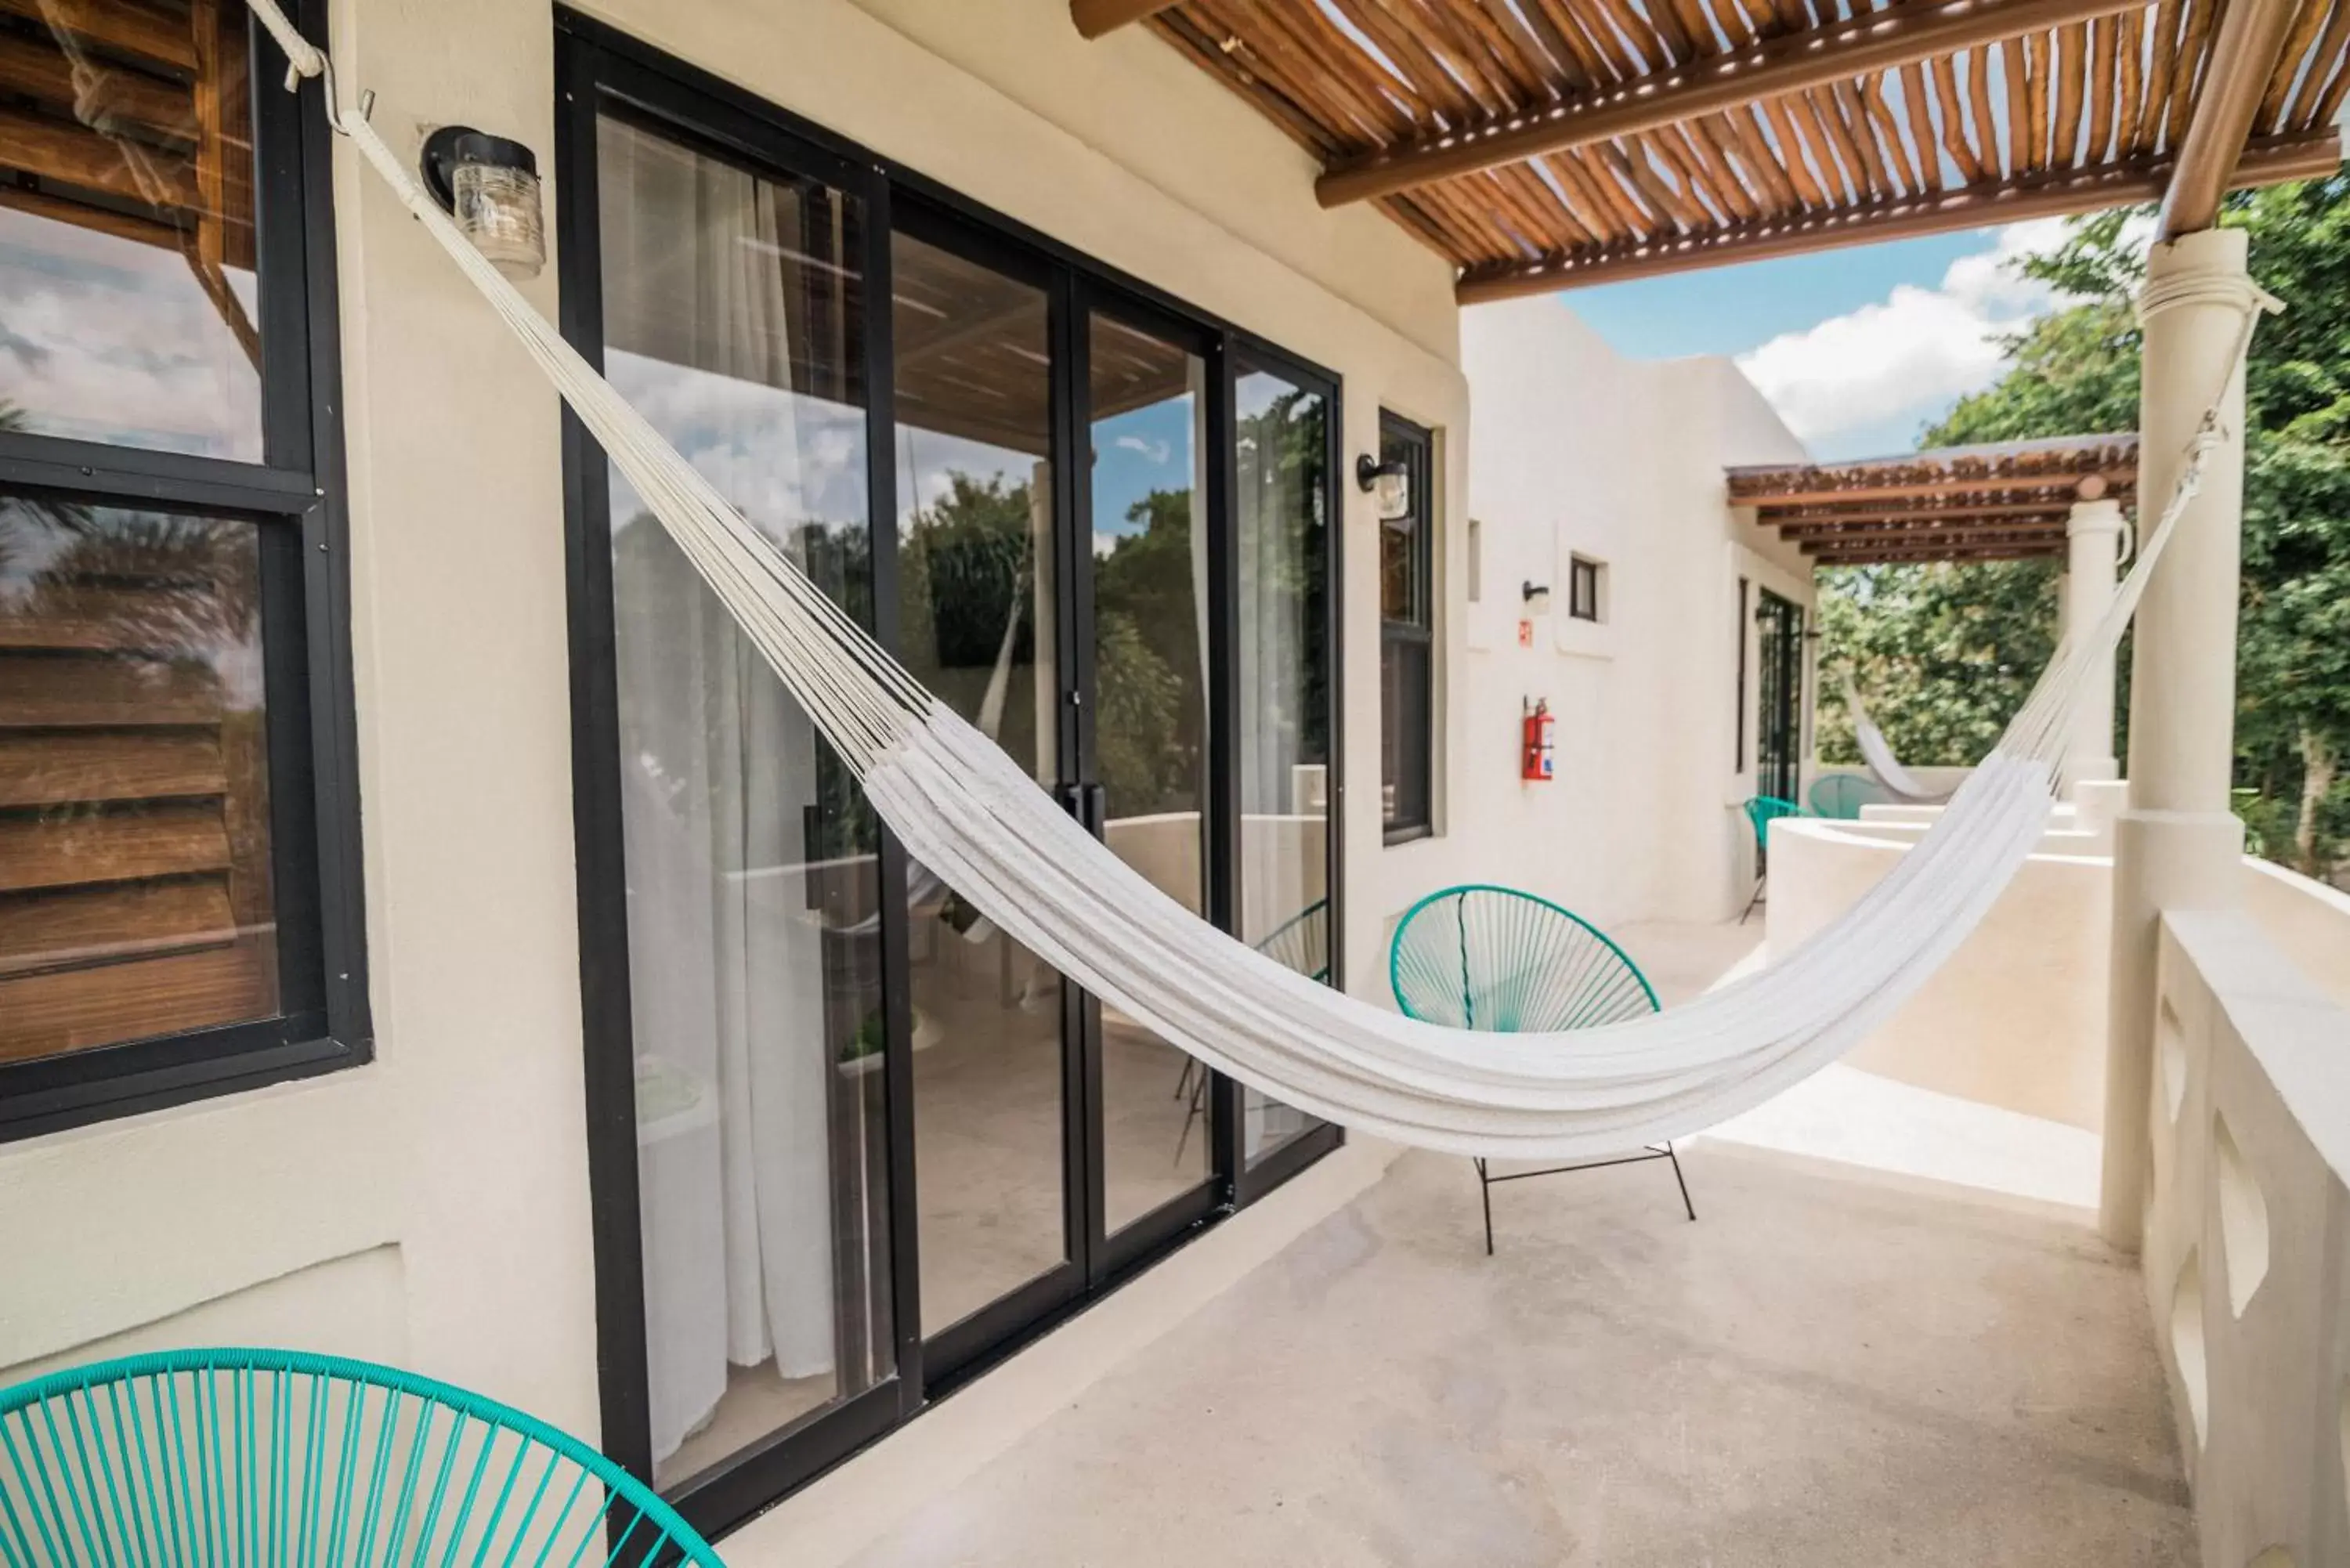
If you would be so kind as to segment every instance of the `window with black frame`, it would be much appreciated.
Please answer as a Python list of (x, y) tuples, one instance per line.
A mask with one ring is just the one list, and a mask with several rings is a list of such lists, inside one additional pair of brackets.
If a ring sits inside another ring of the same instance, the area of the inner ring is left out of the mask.
[(1383, 410), (1381, 417), (1381, 464), (1403, 469), (1405, 502), (1399, 514), (1380, 516), (1378, 557), (1381, 630), (1382, 820), (1385, 841), (1391, 844), (1429, 835), (1432, 830), (1432, 781), (1434, 664), (1432, 437), (1426, 430)]
[(285, 63), (234, 0), (156, 0), (132, 6), (10, 7), (0, 17), (0, 57), (11, 61), (0, 158), (0, 1137), (22, 1135), (360, 1060), (368, 1048), (359, 932), (332, 347), (331, 246), (319, 89), (276, 91)]

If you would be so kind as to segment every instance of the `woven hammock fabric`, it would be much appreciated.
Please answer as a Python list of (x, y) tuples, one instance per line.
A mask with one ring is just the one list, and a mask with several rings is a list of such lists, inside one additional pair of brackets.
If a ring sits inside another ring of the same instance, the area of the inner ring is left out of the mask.
[[(1160, 891), (1074, 821), (1004, 753), (929, 693), (745, 520), (619, 395), (466, 240), (359, 112), (338, 109), (329, 63), (265, 0), (251, 2), (301, 77), (325, 76), (330, 119), (472, 280), (863, 784), (868, 799), (910, 852), (1013, 938), (1108, 1003), (1146, 1023), (1205, 1064), (1315, 1116), (1425, 1147), (1489, 1157), (1584, 1158), (1688, 1135), (1755, 1106), (1846, 1053), (1914, 993), (1977, 925), (2043, 835), (2072, 711), (2099, 655), (2113, 649), (2197, 484), (2216, 434), (2221, 385), (2184, 462), (2178, 485), (2103, 618), (2063, 647), (2002, 739), (1898, 867), (1827, 929), (1757, 974), (1663, 1013), (1570, 1033), (1482, 1033), (1422, 1023), (1328, 988), (1222, 934)], [(2239, 360), (2264, 296), (2245, 286)]]
[(1950, 792), (1936, 793), (1914, 778), (1898, 761), (1888, 742), (1869, 713), (1849, 672), (1841, 679), (1847, 711), (1854, 724), (1856, 743), (1871, 774), (1885, 787), (1907, 804), (1937, 805), (1950, 799)]

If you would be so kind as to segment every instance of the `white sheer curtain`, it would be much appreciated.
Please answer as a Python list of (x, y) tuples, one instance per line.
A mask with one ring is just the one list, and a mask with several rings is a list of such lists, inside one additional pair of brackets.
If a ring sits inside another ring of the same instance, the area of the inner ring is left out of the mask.
[[(836, 1347), (828, 1106), (830, 1062), (821, 929), (808, 905), (806, 823), (816, 802), (816, 740), (810, 724), (673, 545), (638, 509), (616, 474), (614, 571), (633, 1019), (640, 1076), (640, 1163), (653, 1444), (657, 1459), (671, 1454), (727, 1392), (728, 1368), (773, 1362), (785, 1379), (831, 1373)], [(608, 353), (621, 389), (790, 551), (794, 519), (806, 516), (797, 399), (792, 394), (786, 270), (794, 193), (626, 127), (608, 124), (601, 141)]]

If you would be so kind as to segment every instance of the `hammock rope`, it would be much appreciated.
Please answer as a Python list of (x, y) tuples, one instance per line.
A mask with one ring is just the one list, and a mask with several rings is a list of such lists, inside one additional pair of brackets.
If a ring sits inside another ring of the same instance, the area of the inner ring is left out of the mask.
[(1575, 1033), (1515, 1034), (1441, 1029), (1345, 995), (1216, 930), (1147, 880), (1080, 826), (988, 738), (934, 698), (723, 498), (482, 257), (369, 122), (369, 94), (350, 112), (336, 103), (331, 62), (295, 30), (273, 0), (248, 0), (252, 11), (287, 53), (289, 87), (320, 77), (328, 117), (504, 322), (864, 786), (868, 800), (911, 855), (1021, 945), (1204, 1063), (1303, 1111), (1434, 1150), (1500, 1158), (1582, 1158), (1692, 1134), (1763, 1101), (1853, 1047), (1914, 992), (1980, 921), (2039, 840), (2084, 681), (2119, 638), (2220, 441), (2219, 410), (2266, 297), (2247, 294), (2235, 356), (2185, 453), (2178, 483), (2103, 618), (2064, 644), (2001, 740), (1927, 834), (1877, 886), (1818, 935), (1756, 974), (1662, 1013)]

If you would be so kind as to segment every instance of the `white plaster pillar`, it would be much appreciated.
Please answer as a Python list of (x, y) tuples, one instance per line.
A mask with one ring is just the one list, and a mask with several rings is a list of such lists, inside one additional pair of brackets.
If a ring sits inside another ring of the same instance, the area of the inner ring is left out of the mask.
[[(2085, 498), (2073, 504), (2067, 524), (2068, 562), (2062, 581), (2063, 626), (2066, 636), (2085, 636), (2102, 618), (2113, 598), (2120, 542), (2126, 527), (2118, 502), (2109, 498)], [(2113, 752), (2115, 660), (2108, 653), (2088, 675), (2088, 694), (2074, 715), (2064, 773), (2074, 782), (2115, 779), (2119, 773)]]
[(2114, 1246), (2137, 1251), (2148, 1189), (2158, 920), (2163, 910), (2222, 908), (2235, 901), (2243, 830), (2230, 808), (2242, 485), (2244, 389), (2241, 367), (2230, 369), (2240, 334), (2259, 296), (2248, 279), (2246, 235), (2240, 230), (2205, 230), (2152, 248), (2140, 310), (2144, 329), (2139, 491), (2141, 524), (2151, 531), (2169, 499), (2209, 400), (2219, 394), (2220, 441), (2207, 456), (2199, 493), (2186, 510), (2137, 612), (2126, 807), (2116, 825), (2106, 1110), (2104, 1126), (2101, 1229)]

